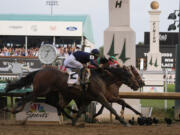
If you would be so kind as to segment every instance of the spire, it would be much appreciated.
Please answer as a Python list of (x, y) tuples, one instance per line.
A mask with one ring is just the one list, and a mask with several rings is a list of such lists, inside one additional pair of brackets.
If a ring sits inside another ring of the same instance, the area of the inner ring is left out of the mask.
[(119, 59), (121, 59), (123, 62), (124, 63), (129, 59), (131, 58), (127, 57), (126, 56), (126, 40), (125, 38), (123, 48), (120, 56)]
[(153, 65), (152, 60), (152, 55), (149, 63), (151, 66)]
[(114, 36), (113, 34), (113, 39), (111, 45), (111, 46), (108, 53), (106, 53), (110, 56), (114, 56), (115, 57), (119, 54), (115, 54), (114, 51)]
[(156, 67), (158, 67), (157, 61), (157, 57), (154, 65)]

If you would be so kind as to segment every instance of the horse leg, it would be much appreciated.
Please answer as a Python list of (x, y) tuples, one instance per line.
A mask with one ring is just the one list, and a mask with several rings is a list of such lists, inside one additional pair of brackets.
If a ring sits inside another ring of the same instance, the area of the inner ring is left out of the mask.
[(116, 119), (120, 121), (123, 125), (127, 125), (127, 124), (117, 113), (111, 106), (108, 102), (106, 98), (105, 99), (104, 95), (99, 95), (98, 98), (97, 98), (99, 102), (103, 105), (105, 106), (103, 107), (106, 107), (110, 112), (116, 116)]
[(124, 118), (124, 111), (125, 107), (123, 103), (122, 106), (120, 113), (121, 115), (120, 114), (121, 118), (125, 119)]
[(119, 103), (120, 105), (122, 101), (123, 102), (123, 106), (131, 110), (136, 114), (140, 116), (142, 116), (142, 114), (131, 106), (122, 99), (119, 98)]
[(59, 104), (58, 105), (61, 112), (68, 118), (72, 120), (73, 119), (70, 115), (66, 113), (64, 109), (65, 107), (69, 102), (64, 100), (64, 99), (61, 93), (60, 92), (58, 93), (59, 99), (59, 103), (58, 101)]
[(22, 100), (18, 102), (16, 106), (13, 108), (12, 109), (6, 108), (3, 109), (4, 111), (13, 113), (14, 114), (15, 114), (23, 110), (26, 103), (35, 99), (37, 97), (33, 94), (35, 93), (29, 93), (26, 97), (22, 98)]
[(72, 117), (66, 113), (62, 107), (56, 102), (57, 103), (46, 103), (48, 104), (55, 107), (57, 109), (57, 113), (60, 118), (59, 124), (61, 125), (63, 120), (61, 119), (63, 119), (62, 114), (63, 114), (68, 118), (72, 120)]
[(62, 112), (60, 108), (61, 107), (56, 106), (58, 115), (59, 117), (59, 125), (62, 125), (63, 123), (63, 117)]
[(86, 112), (86, 108), (88, 108), (84, 105), (82, 106), (81, 106), (76, 116), (72, 121), (72, 124), (74, 127), (78, 119), (81, 115), (82, 114), (85, 112)]
[(122, 118), (124, 115), (124, 111), (125, 107), (131, 110), (136, 114), (140, 116), (142, 116), (142, 114), (136, 110), (122, 99), (119, 97), (113, 97), (111, 100), (111, 102), (115, 102), (119, 104), (120, 105), (122, 105), (122, 108), (121, 113), (120, 111)]
[(85, 100), (85, 95), (82, 94), (82, 97), (79, 98), (75, 100), (78, 110), (76, 117), (72, 120), (72, 124), (74, 127), (78, 119), (81, 115), (82, 114), (86, 112), (87, 111), (87, 107), (90, 103), (90, 102)]
[(102, 105), (100, 109), (97, 113), (93, 115), (93, 119), (94, 119), (101, 114), (102, 114), (103, 110), (104, 110), (104, 106)]

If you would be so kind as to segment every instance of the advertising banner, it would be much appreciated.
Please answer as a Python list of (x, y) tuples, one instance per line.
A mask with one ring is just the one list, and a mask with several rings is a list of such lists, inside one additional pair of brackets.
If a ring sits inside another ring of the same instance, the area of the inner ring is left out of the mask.
[(59, 118), (57, 114), (57, 109), (54, 107), (44, 103), (27, 103), (23, 111), (16, 114), (16, 120), (18, 121), (25, 120), (27, 118), (28, 121), (59, 121)]
[(164, 87), (162, 86), (147, 86), (143, 87), (143, 92), (164, 92)]
[(37, 36), (82, 36), (82, 22), (67, 22), (45, 21), (44, 22), (38, 21), (0, 21), (0, 35), (16, 35)]

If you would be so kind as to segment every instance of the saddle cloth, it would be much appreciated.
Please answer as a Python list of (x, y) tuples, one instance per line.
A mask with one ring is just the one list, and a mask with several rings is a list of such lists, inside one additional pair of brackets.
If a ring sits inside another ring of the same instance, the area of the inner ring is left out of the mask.
[(77, 72), (72, 72), (74, 71), (70, 72), (69, 71), (69, 75), (67, 83), (69, 86), (76, 85), (80, 85), (79, 78), (79, 76)]
[[(68, 76), (69, 74), (67, 82), (68, 86), (72, 87), (73, 86), (78, 86), (79, 88), (80, 85), (80, 69), (76, 69), (68, 68), (66, 66), (66, 68), (63, 66), (62, 65), (60, 69), (63, 73), (64, 72), (68, 73)], [(89, 80), (90, 76), (89, 72), (88, 74), (84, 74), (85, 76), (84, 75), (85, 79), (84, 77), (85, 80), (83, 80), (83, 81), (87, 80)], [(81, 81), (82, 83), (82, 79)]]
[(80, 85), (79, 78), (79, 71), (76, 69), (67, 68), (63, 65), (62, 64), (59, 68), (60, 71), (68, 73), (69, 76), (67, 82), (68, 86), (76, 85)]

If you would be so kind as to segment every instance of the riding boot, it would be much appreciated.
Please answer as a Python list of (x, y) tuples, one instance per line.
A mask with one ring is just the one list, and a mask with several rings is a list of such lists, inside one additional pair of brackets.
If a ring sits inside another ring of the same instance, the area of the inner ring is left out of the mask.
[(81, 68), (83, 69), (80, 69), (80, 85), (83, 85), (84, 83), (84, 81), (83, 72), (85, 68)]

